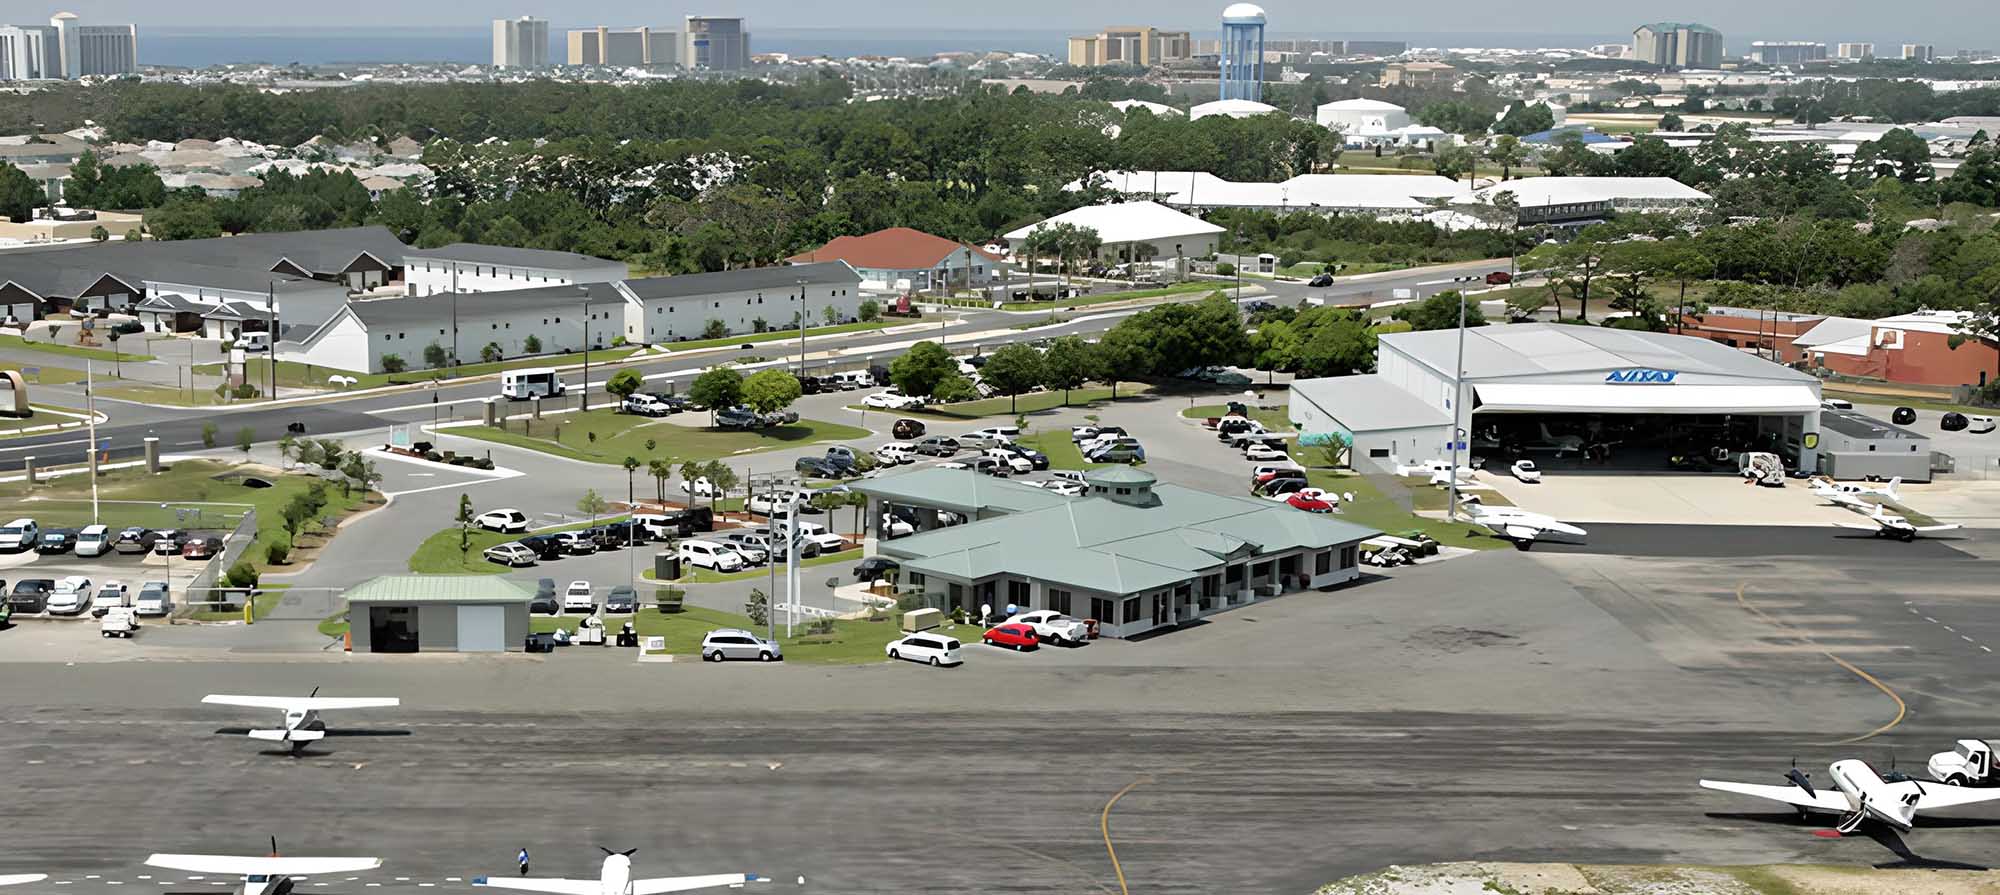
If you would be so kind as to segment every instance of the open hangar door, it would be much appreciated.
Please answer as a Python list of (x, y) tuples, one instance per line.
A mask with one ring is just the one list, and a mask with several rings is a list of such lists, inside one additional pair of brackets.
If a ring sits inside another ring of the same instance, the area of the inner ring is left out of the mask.
[(1630, 387), (1517, 385), (1477, 385), (1469, 435), (1472, 454), (1489, 460), (1489, 470), (1526, 458), (1549, 470), (1623, 472), (1738, 472), (1737, 455), (1748, 452), (1776, 453), (1789, 469), (1813, 469), (1817, 460), (1805, 437), (1814, 428), (1818, 405), (1811, 390), (1799, 387)]

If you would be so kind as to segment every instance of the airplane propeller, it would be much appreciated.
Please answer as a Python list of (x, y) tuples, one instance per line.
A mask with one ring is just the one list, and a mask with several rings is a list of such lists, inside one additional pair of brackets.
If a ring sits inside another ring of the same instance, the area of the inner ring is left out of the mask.
[(1785, 776), (1789, 781), (1803, 790), (1810, 796), (1816, 798), (1816, 791), (1810, 779), (1810, 774), (1798, 768), (1795, 756), (1789, 769)]
[(1884, 782), (1895, 783), (1913, 780), (1909, 775), (1899, 771), (1896, 765), (1895, 752), (1891, 748), (1888, 752), (1889, 758), (1889, 770), (1881, 776)]
[(638, 849), (633, 848), (615, 852), (602, 846), (598, 846), (606, 856), (622, 855), (628, 857), (635, 855)]
[(279, 848), (274, 834), (270, 838), (270, 848), (269, 857), (280, 857)]

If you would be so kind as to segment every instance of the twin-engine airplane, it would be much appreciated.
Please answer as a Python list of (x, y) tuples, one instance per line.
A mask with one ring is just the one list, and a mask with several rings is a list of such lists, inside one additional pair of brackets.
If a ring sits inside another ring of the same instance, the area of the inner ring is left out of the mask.
[(1902, 832), (1912, 831), (1917, 812), (2000, 800), (2000, 788), (1974, 789), (1920, 781), (1898, 775), (1896, 780), (1886, 780), (1864, 761), (1849, 759), (1834, 762), (1829, 768), (1835, 788), (1829, 790), (1815, 789), (1808, 775), (1794, 767), (1787, 775), (1790, 785), (1770, 785), (1700, 780), (1701, 787), (1790, 803), (1797, 808), (1802, 817), (1814, 812), (1833, 814), (1841, 818), (1834, 830), (1842, 834), (1851, 833), (1869, 819), (1878, 821)]
[(308, 697), (209, 695), (203, 698), (202, 703), (277, 710), (283, 712), (282, 728), (221, 728), (216, 733), (238, 735), (288, 745), (295, 756), (309, 744), (330, 736), (359, 736), (392, 735), (383, 731), (330, 731), (320, 716), (321, 711), (399, 706), (400, 700), (394, 697), (317, 697), (316, 687)]
[(631, 856), (637, 849), (616, 852), (599, 847), (605, 854), (599, 879), (479, 877), (472, 879), (473, 885), (555, 895), (658, 895), (724, 886), (735, 888), (754, 882), (770, 882), (769, 878), (743, 873), (640, 879), (632, 879)]

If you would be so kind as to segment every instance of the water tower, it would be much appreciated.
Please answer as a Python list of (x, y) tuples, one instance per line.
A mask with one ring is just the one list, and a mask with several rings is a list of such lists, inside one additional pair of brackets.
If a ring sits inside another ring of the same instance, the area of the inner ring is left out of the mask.
[(1241, 99), (1261, 102), (1264, 35), (1266, 16), (1262, 7), (1249, 3), (1236, 3), (1223, 10), (1223, 32), (1220, 57), (1220, 100)]

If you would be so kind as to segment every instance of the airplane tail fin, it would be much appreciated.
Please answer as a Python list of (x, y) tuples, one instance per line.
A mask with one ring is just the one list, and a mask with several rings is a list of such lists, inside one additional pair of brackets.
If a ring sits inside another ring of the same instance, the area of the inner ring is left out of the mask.
[(1900, 502), (1900, 497), (1898, 493), (1898, 487), (1902, 481), (1900, 476), (1896, 476), (1891, 478), (1882, 491), (1883, 494), (1892, 500)]

